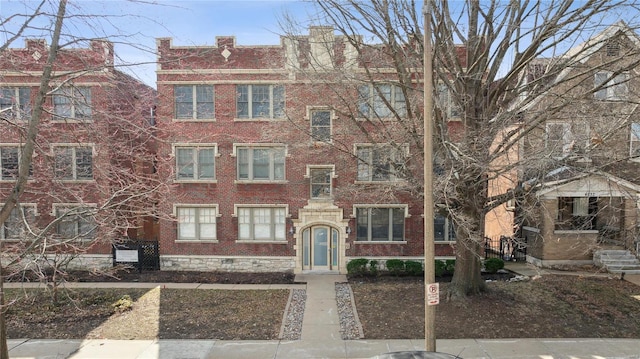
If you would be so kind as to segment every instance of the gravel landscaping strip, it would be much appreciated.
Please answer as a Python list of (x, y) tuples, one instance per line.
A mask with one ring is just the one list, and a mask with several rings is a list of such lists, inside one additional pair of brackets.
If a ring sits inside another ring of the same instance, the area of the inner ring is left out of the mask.
[(335, 287), (336, 293), (336, 298), (339, 317), (341, 330), (341, 338), (344, 340), (360, 339), (364, 337), (362, 327), (359, 321), (355, 305), (353, 301), (353, 297), (350, 285), (347, 283), (336, 283)]
[(286, 308), (280, 338), (284, 340), (301, 340), (302, 327), (306, 298), (306, 289), (292, 289), (289, 301)]

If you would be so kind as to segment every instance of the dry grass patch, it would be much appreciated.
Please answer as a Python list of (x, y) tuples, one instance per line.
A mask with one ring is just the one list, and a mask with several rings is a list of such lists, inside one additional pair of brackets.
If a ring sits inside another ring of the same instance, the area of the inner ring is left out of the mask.
[[(440, 339), (471, 338), (636, 338), (640, 337), (640, 302), (632, 297), (640, 293), (640, 287), (622, 280), (602, 278), (548, 275), (536, 280), (525, 282), (489, 282), (487, 293), (456, 302), (441, 302), (436, 308), (436, 337)], [(381, 339), (424, 338), (424, 285), (422, 281), (398, 281), (368, 282), (353, 280), (351, 284), (359, 317), (367, 339)], [(448, 283), (441, 283), (440, 291), (446, 291)]]
[[(25, 290), (13, 289), (6, 290), (8, 301), (12, 301), (7, 313), (9, 338), (74, 339), (91, 338), (120, 339), (210, 339), (233, 340), (266, 340), (277, 339), (290, 290), (236, 290), (164, 289), (156, 288), (151, 290), (139, 289), (74, 289), (61, 292), (56, 303), (48, 291), (32, 289)], [(117, 311), (112, 305), (125, 295), (129, 295), (133, 302), (131, 310)]]

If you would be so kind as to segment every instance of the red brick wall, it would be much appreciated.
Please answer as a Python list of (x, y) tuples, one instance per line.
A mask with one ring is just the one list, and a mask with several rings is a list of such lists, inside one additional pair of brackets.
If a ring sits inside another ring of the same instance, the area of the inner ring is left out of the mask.
[[(160, 211), (164, 213), (172, 213), (174, 203), (205, 204), (217, 204), (220, 215), (217, 224), (218, 243), (176, 243), (177, 228), (176, 217), (160, 220), (160, 253), (171, 255), (216, 255), (295, 256), (295, 238), (287, 234), (287, 244), (237, 243), (238, 231), (237, 218), (233, 217), (234, 204), (288, 204), (290, 219), (297, 219), (299, 209), (307, 205), (309, 197), (309, 179), (305, 177), (307, 165), (335, 165), (337, 178), (332, 179), (335, 191), (334, 204), (343, 209), (345, 220), (353, 214), (353, 204), (408, 204), (409, 217), (405, 221), (406, 244), (355, 244), (355, 219), (350, 218), (349, 225), (353, 231), (347, 240), (350, 248), (346, 250), (346, 256), (415, 256), (423, 254), (423, 235), (422, 200), (413, 194), (397, 192), (390, 196), (380, 196), (381, 185), (355, 185), (357, 162), (353, 155), (353, 143), (372, 143), (356, 126), (370, 126), (365, 123), (356, 124), (345, 115), (338, 115), (333, 124), (334, 146), (323, 144), (313, 144), (303, 130), (308, 130), (307, 106), (334, 106), (338, 108), (356, 104), (357, 94), (354, 86), (349, 93), (350, 101), (346, 101), (329, 85), (309, 84), (299, 72), (293, 79), (285, 71), (285, 46), (237, 47), (232, 38), (218, 37), (218, 47), (172, 47), (170, 39), (159, 39), (158, 46), (161, 68), (158, 74), (158, 128), (163, 140), (158, 153), (160, 176), (172, 177), (176, 159), (171, 156), (171, 143), (217, 143), (220, 156), (216, 158), (216, 183), (202, 184), (186, 183), (173, 185), (163, 198)], [(286, 184), (236, 184), (236, 157), (231, 156), (234, 143), (272, 143), (285, 143), (289, 149), (286, 164)], [(287, 121), (234, 121), (236, 110), (236, 84), (258, 83), (285, 84)], [(215, 122), (194, 122), (174, 121), (173, 86), (179, 82), (186, 84), (213, 84), (215, 93)], [(436, 254), (442, 256), (453, 255), (450, 244), (437, 245)], [(418, 149), (411, 147), (412, 165), (421, 168), (422, 164)], [(231, 54), (226, 62), (221, 54), (225, 44)], [(185, 70), (181, 73), (168, 73), (163, 70)], [(274, 71), (233, 71), (269, 69)], [(399, 125), (389, 121), (387, 128)], [(287, 220), (287, 229), (292, 225)]]
[[(132, 157), (149, 158), (148, 136), (150, 132), (134, 131), (133, 128), (144, 128), (148, 119), (148, 110), (155, 100), (155, 93), (151, 88), (113, 69), (113, 44), (103, 41), (91, 41), (86, 48), (61, 49), (54, 65), (54, 71), (69, 72), (73, 83), (90, 87), (92, 114), (90, 123), (66, 123), (62, 121), (53, 121), (48, 113), (53, 109), (52, 99), (48, 96), (44, 105), (45, 112), (41, 118), (33, 161), (33, 175), (20, 202), (37, 204), (37, 225), (42, 229), (55, 218), (52, 214), (54, 203), (81, 203), (101, 205), (119, 188), (131, 185), (134, 176), (128, 176), (129, 183), (124, 184), (121, 180), (134, 172)], [(44, 40), (26, 40), (23, 49), (10, 48), (0, 53), (0, 87), (31, 87), (31, 103), (35, 101), (42, 71), (48, 55), (48, 48)], [(54, 168), (50, 145), (59, 143), (74, 144), (90, 144), (94, 145), (93, 162), (94, 181), (82, 182), (63, 182), (54, 180)], [(111, 240), (123, 237), (127, 226), (122, 223), (135, 223), (134, 219), (114, 216), (115, 211), (108, 211), (109, 215), (97, 216), (107, 224), (96, 236), (102, 240), (91, 244), (88, 253), (111, 253)], [(0, 143), (24, 143), (23, 133), (14, 126), (0, 125)], [(11, 181), (0, 182), (0, 198), (4, 197), (14, 187)], [(52, 80), (52, 87), (64, 81), (65, 77)], [(77, 71), (94, 70), (78, 78)], [(27, 121), (17, 122), (18, 126), (26, 127)], [(119, 227), (115, 233), (109, 229)]]

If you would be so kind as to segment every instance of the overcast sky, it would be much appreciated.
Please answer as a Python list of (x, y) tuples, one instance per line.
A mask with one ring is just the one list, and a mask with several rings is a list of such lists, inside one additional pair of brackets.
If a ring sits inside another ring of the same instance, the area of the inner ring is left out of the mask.
[[(108, 37), (115, 42), (117, 56), (121, 58), (117, 63), (148, 63), (143, 65), (129, 67), (128, 72), (132, 72), (146, 83), (155, 87), (155, 54), (156, 38), (171, 37), (174, 45), (214, 45), (216, 36), (235, 36), (237, 45), (275, 45), (280, 43), (280, 28), (278, 22), (285, 10), (301, 19), (307, 19), (313, 8), (307, 3), (295, 0), (211, 0), (189, 1), (153, 1), (133, 2), (125, 0), (91, 1), (87, 0), (69, 0), (68, 14), (99, 15), (85, 18), (75, 18), (67, 23), (66, 32), (91, 37)], [(15, 14), (29, 13), (39, 2), (34, 0), (0, 0), (0, 18), (6, 19)], [(27, 37), (49, 38), (50, 19), (42, 19), (35, 25), (41, 29), (33, 29), (27, 33)], [(17, 19), (6, 25), (5, 30), (13, 31), (25, 21)], [(25, 43), (21, 39), (10, 47), (23, 47)], [(6, 32), (0, 36), (0, 43), (6, 43), (7, 37)], [(53, 5), (48, 5), (47, 12), (54, 12)], [(124, 43), (137, 44), (131, 46)]]

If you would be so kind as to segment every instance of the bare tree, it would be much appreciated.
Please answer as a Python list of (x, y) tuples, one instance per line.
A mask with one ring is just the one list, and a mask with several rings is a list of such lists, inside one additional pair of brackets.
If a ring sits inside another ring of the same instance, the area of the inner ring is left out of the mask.
[[(293, 65), (334, 99), (340, 118), (350, 121), (352, 136), (366, 136), (371, 142), (412, 147), (411, 153), (422, 154), (422, 108), (423, 56), (433, 56), (435, 93), (429, 95), (435, 100), (434, 149), (435, 210), (453, 220), (456, 228), (456, 266), (449, 292), (450, 297), (461, 297), (478, 293), (484, 288), (481, 272), (486, 216), (493, 210), (538, 189), (551, 170), (567, 164), (569, 157), (555, 158), (544, 144), (546, 122), (562, 114), (565, 118), (576, 115), (576, 99), (585, 100), (581, 116), (591, 116), (593, 94), (613, 84), (603, 81), (597, 86), (593, 86), (593, 71), (607, 67), (619, 75), (635, 68), (639, 59), (636, 46), (628, 46), (624, 56), (613, 57), (601, 65), (584, 66), (583, 61), (606, 41), (595, 36), (609, 28), (624, 14), (637, 14), (636, 3), (627, 1), (590, 1), (577, 4), (567, 1), (525, 2), (436, 1), (430, 9), (434, 54), (423, 54), (421, 5), (411, 1), (372, 0), (364, 2), (352, 0), (315, 1), (317, 13), (309, 23), (330, 26), (345, 42), (305, 43), (300, 47), (308, 59)], [(421, 155), (403, 159), (389, 158), (390, 170), (407, 180), (390, 187), (379, 187), (378, 196), (388, 196), (402, 192), (420, 196), (423, 192)], [(309, 25), (287, 16), (280, 23), (292, 42), (299, 41), (300, 28)], [(628, 116), (618, 116), (616, 121), (600, 121), (610, 127), (599, 130), (599, 134), (612, 134), (629, 125)], [(358, 87), (369, 83), (377, 107), (368, 109), (358, 105), (366, 94), (358, 93)], [(588, 168), (577, 166), (575, 171), (593, 171), (607, 166), (594, 160)], [(333, 140), (333, 145), (351, 154), (350, 143)], [(636, 17), (630, 16), (624, 27), (634, 33)], [(320, 66), (326, 61), (322, 56), (331, 58), (331, 68)], [(556, 90), (553, 102), (547, 97), (552, 89)], [(324, 46), (324, 51), (310, 51), (314, 46)], [(501, 189), (489, 188), (500, 181)], [(523, 153), (525, 147), (539, 150)], [(532, 136), (537, 136), (538, 144), (532, 144)]]
[[(69, 11), (67, 0), (53, 3), (42, 2), (29, 14), (14, 14), (1, 20), (7, 42), (0, 47), (0, 83), (3, 98), (0, 116), (0, 132), (3, 138), (0, 195), (2, 206), (0, 213), (1, 245), (3, 261), (0, 267), (0, 300), (4, 301), (3, 280), (8, 277), (25, 275), (28, 271), (45, 282), (53, 280), (54, 294), (58, 281), (65, 277), (67, 264), (82, 265), (87, 254), (109, 254), (114, 243), (137, 238), (153, 239), (156, 235), (153, 223), (157, 217), (156, 206), (167, 183), (155, 175), (155, 137), (154, 122), (155, 90), (116, 68), (113, 42), (101, 36), (96, 38), (64, 32), (75, 27), (77, 20), (98, 27), (98, 17), (84, 14), (76, 7)], [(52, 25), (46, 39), (26, 39), (24, 49), (10, 48), (12, 42), (43, 23), (49, 21)], [(8, 358), (5, 318), (6, 308), (3, 301), (0, 316), (0, 358)], [(11, 21), (19, 22), (17, 31), (9, 31)], [(127, 36), (116, 33), (115, 41)]]

